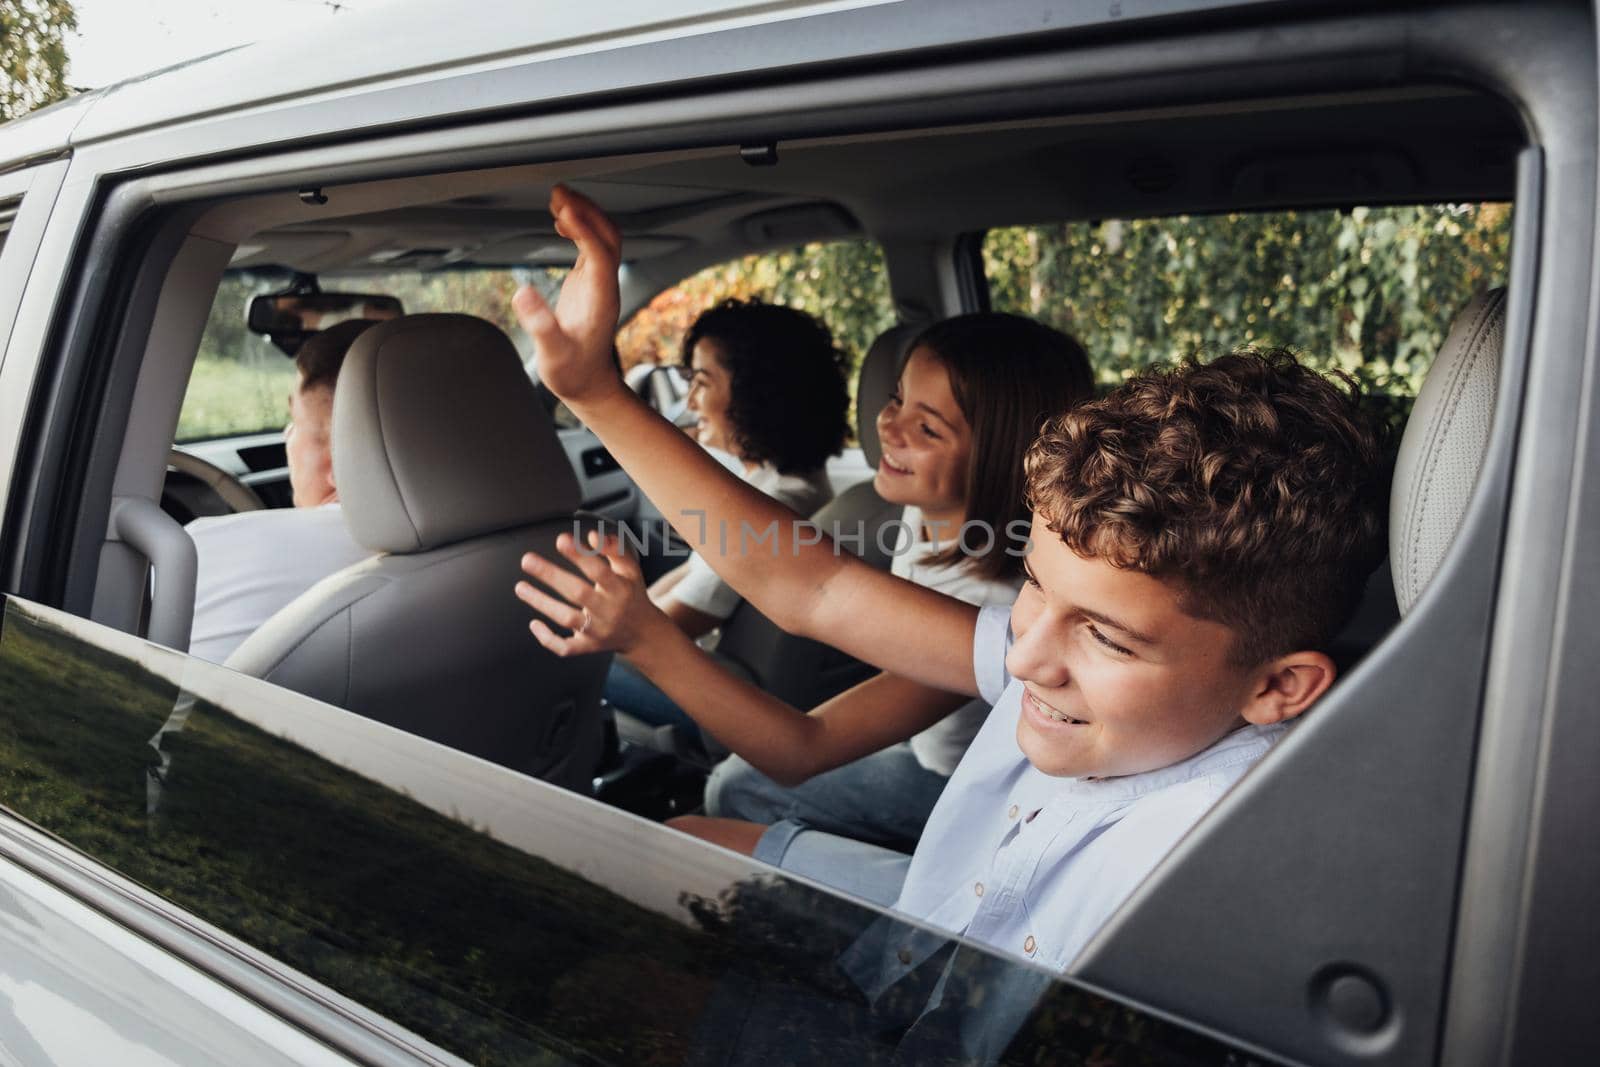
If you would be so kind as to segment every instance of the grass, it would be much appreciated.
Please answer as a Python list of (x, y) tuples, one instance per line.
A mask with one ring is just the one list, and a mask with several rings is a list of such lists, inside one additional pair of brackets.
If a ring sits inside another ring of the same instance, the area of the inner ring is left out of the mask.
[(212, 357), (203, 352), (195, 364), (181, 410), (176, 438), (180, 442), (262, 431), (281, 430), (288, 420), (287, 397), (297, 378), (293, 360), (281, 356), (245, 361)]

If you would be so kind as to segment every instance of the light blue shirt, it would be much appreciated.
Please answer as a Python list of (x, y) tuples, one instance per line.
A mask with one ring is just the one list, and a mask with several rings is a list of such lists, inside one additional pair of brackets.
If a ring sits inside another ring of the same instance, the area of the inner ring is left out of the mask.
[[(1005, 656), (1011, 641), (1008, 607), (990, 606), (980, 612), (974, 636), (974, 664), (981, 695), (995, 706), (935, 806), (907, 872), (895, 910), (935, 927), (1063, 971), (1172, 846), (1287, 730), (1287, 725), (1241, 728), (1184, 762), (1141, 774), (1097, 780), (1052, 777), (1033, 768), (1015, 742), (1022, 686), (1005, 671)], [(945, 936), (923, 935), (896, 923), (895, 945), (861, 942), (846, 955), (846, 968), (872, 998), (924, 961), (945, 942)]]

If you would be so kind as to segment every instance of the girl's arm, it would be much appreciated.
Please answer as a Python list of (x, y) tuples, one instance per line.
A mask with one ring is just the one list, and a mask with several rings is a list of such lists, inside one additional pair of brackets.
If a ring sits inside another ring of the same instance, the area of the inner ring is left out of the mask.
[[(611, 355), (619, 301), (616, 273), (620, 257), (620, 235), (609, 219), (590, 201), (558, 185), (550, 201), (557, 232), (578, 244), (578, 257), (553, 311), (532, 287), (520, 288), (513, 301), (520, 323), (536, 342), (539, 376), (599, 438), (679, 532), (731, 586), (783, 629), (821, 640), (873, 664), (938, 689), (976, 695), (971, 652), (977, 608), (875, 570), (840, 548), (793, 512), (735, 477), (626, 388)], [(759, 541), (775, 523), (777, 542)], [(728, 551), (719, 550), (726, 531)]]
[(545, 647), (562, 656), (610, 649), (622, 652), (706, 731), (776, 782), (789, 786), (912, 737), (959, 707), (968, 699), (891, 674), (880, 674), (835, 697), (807, 715), (723, 669), (645, 597), (637, 562), (621, 553), (614, 539), (591, 542), (602, 554), (582, 553), (568, 535), (561, 535), (557, 547), (585, 573), (587, 581), (531, 552), (523, 558), (523, 570), (558, 595), (554, 597), (526, 582), (518, 583), (517, 595), (546, 618), (577, 632), (562, 638), (539, 618), (529, 627)]

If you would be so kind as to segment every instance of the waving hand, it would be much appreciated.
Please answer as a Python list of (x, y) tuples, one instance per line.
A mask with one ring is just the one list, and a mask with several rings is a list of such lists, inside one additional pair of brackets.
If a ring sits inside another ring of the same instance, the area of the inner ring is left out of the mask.
[(554, 310), (532, 286), (522, 286), (513, 297), (513, 307), (520, 324), (537, 345), (537, 368), (541, 381), (568, 403), (592, 399), (622, 385), (611, 355), (619, 311), (618, 269), (622, 240), (616, 225), (591, 200), (559, 184), (552, 192), (550, 207), (557, 233), (575, 242), (578, 252), (576, 263), (564, 281)]

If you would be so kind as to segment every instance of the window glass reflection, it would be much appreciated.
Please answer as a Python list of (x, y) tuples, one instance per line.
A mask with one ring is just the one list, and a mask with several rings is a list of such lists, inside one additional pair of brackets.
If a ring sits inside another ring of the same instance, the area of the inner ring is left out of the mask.
[[(228, 933), (468, 1060), (479, 1063), (735, 1063), (1014, 1062), (1221, 1063), (1228, 1052), (1220, 1045), (1066, 984), (1034, 966), (943, 940), (928, 961), (869, 1005), (851, 960), (932, 936), (869, 907), (766, 873), (758, 865), (538, 783), (512, 819), (563, 820), (583, 835), (583, 874), (507, 841), (515, 824), (486, 812), (443, 814), (421, 802), (429, 783), (402, 792), (349, 770), (195, 694), (233, 689), (265, 705), (310, 705), (304, 699), (66, 616), (9, 599), (0, 633), (0, 799), (11, 811)], [(434, 745), (427, 747), (441, 774), (510, 775)], [(385, 744), (386, 729), (340, 713), (341, 721)], [(690, 867), (699, 873), (663, 897), (660, 879)]]

